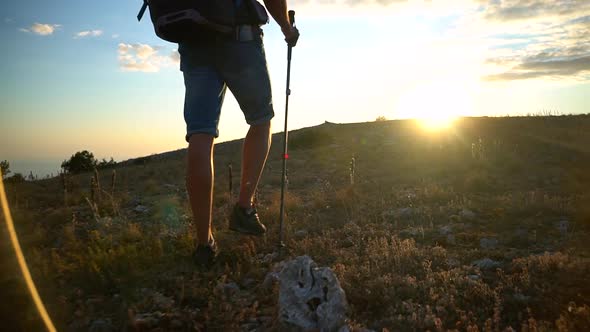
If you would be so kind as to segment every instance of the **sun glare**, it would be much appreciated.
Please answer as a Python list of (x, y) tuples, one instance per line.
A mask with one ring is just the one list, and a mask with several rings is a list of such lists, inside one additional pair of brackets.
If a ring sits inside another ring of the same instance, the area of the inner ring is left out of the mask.
[(429, 131), (437, 131), (450, 128), (458, 117), (464, 115), (470, 115), (472, 107), (472, 97), (470, 91), (452, 82), (437, 82), (417, 86), (400, 97), (396, 106), (396, 117), (401, 118), (410, 118), (418, 120), (421, 127)]
[(418, 120), (420, 125), (427, 130), (432, 131), (437, 131), (446, 129), (451, 128), (453, 124), (457, 117), (455, 116), (433, 116), (435, 117), (419, 118)]

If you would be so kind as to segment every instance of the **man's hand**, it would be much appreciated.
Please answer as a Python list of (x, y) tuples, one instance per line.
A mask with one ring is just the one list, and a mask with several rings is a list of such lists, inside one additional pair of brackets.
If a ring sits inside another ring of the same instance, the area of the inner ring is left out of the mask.
[(285, 40), (290, 47), (294, 47), (296, 44), (300, 35), (298, 30), (296, 27), (290, 26), (286, 26), (281, 29), (285, 37)]

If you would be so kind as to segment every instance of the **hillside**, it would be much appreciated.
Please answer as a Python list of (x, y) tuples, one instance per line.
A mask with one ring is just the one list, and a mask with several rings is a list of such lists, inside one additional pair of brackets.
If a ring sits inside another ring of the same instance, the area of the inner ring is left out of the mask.
[[(590, 244), (590, 115), (572, 116), (477, 118), (461, 118), (451, 130), (435, 133), (423, 131), (411, 120), (345, 124), (326, 124), (290, 132), (286, 210), (286, 249), (281, 258), (277, 253), (282, 134), (275, 134), (269, 159), (259, 187), (258, 210), (270, 233), (264, 238), (236, 235), (227, 231), (227, 219), (236, 196), (239, 179), (241, 140), (222, 143), (215, 146), (215, 168), (214, 235), (221, 247), (220, 263), (209, 272), (197, 271), (190, 259), (194, 239), (184, 183), (186, 149), (120, 163), (115, 169), (114, 185), (112, 170), (100, 172), (101, 193), (91, 194), (91, 173), (67, 177), (67, 198), (60, 178), (7, 185), (7, 192), (18, 232), (35, 281), (60, 331), (157, 331), (281, 331), (277, 311), (278, 285), (265, 279), (277, 262), (305, 254), (335, 271), (349, 301), (349, 326), (354, 330), (371, 329), (379, 331), (459, 330), (590, 331)], [(0, 288), (4, 293), (1, 311), (6, 330), (37, 330), (39, 322), (12, 259), (0, 261)], [(9, 257), (6, 230), (1, 227), (3, 257)], [(234, 191), (229, 193), (228, 164), (232, 164)], [(354, 157), (354, 176), (350, 171)]]

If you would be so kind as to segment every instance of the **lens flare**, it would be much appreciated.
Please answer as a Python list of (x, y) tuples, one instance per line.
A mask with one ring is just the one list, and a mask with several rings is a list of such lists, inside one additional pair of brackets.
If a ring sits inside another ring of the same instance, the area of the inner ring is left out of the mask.
[(0, 171), (0, 201), (10, 237), (11, 242), (17, 257), (18, 263), (27, 286), (37, 309), (48, 331), (55, 332), (56, 329), (39, 295), (29, 270), (16, 233), (10, 211), (4, 186), (2, 179), (4, 177)]

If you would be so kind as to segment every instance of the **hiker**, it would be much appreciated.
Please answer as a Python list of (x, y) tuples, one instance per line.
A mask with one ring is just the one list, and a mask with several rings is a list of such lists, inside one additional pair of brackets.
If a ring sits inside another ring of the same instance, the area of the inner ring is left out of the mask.
[[(253, 4), (263, 7), (254, 0), (235, 0), (236, 30), (230, 37), (216, 38), (200, 43), (179, 43), (180, 68), (184, 76), (185, 88), (184, 117), (187, 127), (186, 140), (189, 144), (186, 182), (197, 238), (197, 245), (194, 254), (195, 263), (202, 267), (209, 267), (214, 263), (217, 252), (217, 246), (211, 231), (214, 172), (213, 159), (214, 141), (219, 135), (218, 124), (226, 88), (230, 89), (238, 102), (247, 122), (250, 127), (243, 144), (241, 177), (239, 197), (232, 211), (228, 229), (242, 233), (253, 235), (263, 235), (266, 231), (265, 225), (260, 221), (253, 202), (253, 197), (265, 164), (271, 143), (271, 120), (274, 115), (270, 84), (262, 38), (263, 32), (259, 25), (248, 23)], [(299, 36), (298, 30), (289, 22), (286, 0), (264, 0), (264, 4), (281, 29), (288, 46), (295, 46)]]

